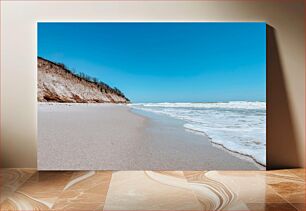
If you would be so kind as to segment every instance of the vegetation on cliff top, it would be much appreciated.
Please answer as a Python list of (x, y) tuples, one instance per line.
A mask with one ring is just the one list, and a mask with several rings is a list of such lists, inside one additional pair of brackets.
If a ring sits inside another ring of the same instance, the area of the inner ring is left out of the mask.
[(116, 87), (111, 87), (105, 83), (99, 80), (95, 77), (90, 76), (82, 72), (76, 72), (76, 71), (69, 68), (63, 63), (59, 62), (53, 62), (44, 58), (38, 56), (39, 59), (44, 60), (48, 62), (52, 65), (58, 66), (60, 67), (68, 73), (71, 74), (80, 80), (83, 80), (89, 83), (91, 83), (95, 85), (99, 88), (102, 93), (113, 93), (124, 98), (128, 101), (131, 101), (126, 97), (125, 97), (124, 93)]

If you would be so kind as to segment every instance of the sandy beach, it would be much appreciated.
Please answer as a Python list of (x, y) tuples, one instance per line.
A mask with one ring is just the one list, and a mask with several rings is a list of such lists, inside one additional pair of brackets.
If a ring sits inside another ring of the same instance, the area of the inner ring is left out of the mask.
[(41, 103), (38, 106), (38, 170), (86, 170), (90, 169), (101, 170), (217, 170), (237, 169), (242, 170), (252, 169), (253, 170), (260, 168), (254, 162), (244, 159), (213, 145), (206, 136), (193, 133), (184, 129), (182, 122), (162, 115), (152, 114), (148, 112), (138, 111), (131, 108), (126, 105), (110, 104), (63, 104)]

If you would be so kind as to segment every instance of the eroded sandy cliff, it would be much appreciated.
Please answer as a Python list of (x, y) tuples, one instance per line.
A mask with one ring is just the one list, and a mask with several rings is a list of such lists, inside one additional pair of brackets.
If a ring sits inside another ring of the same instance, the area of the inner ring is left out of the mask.
[(126, 103), (130, 101), (118, 90), (112, 88), (105, 84), (101, 82), (94, 82), (76, 74), (66, 69), (63, 65), (54, 63), (45, 59), (38, 57), (38, 95), (37, 97), (39, 102), (58, 102), (81, 103)]

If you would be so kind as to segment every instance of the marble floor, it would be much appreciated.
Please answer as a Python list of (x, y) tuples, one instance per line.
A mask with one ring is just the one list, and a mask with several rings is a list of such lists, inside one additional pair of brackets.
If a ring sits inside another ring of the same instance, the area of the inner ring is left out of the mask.
[(57, 172), (53, 171), (39, 172), (33, 169), (1, 169), (1, 199), (0, 203), (1, 210), (273, 210), (277, 211), (288, 210), (305, 210), (305, 169), (293, 169), (269, 171), (152, 171), (79, 171)]

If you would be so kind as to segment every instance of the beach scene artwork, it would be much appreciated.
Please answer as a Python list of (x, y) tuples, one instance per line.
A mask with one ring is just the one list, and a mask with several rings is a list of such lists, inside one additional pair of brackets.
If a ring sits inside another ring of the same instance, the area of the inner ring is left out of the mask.
[(221, 23), (191, 22), (131, 22), (127, 23), (111, 22), (38, 22), (37, 27), (38, 32), (37, 79), (38, 122), (37, 159), (39, 170), (266, 170), (266, 24), (262, 22)]

